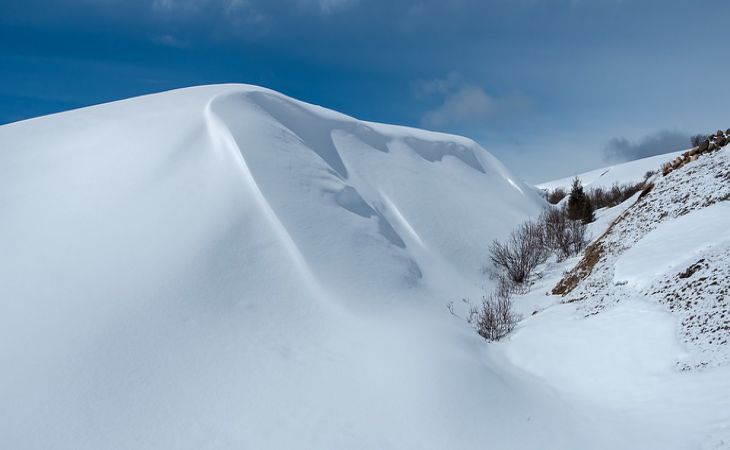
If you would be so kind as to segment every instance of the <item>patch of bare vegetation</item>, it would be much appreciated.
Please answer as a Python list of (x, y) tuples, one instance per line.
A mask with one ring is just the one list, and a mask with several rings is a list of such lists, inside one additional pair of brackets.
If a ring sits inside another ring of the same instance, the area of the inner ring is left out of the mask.
[(509, 292), (526, 292), (536, 276), (536, 269), (553, 254), (559, 262), (580, 253), (587, 245), (586, 225), (580, 220), (574, 220), (569, 218), (567, 207), (549, 207), (537, 219), (523, 223), (504, 240), (494, 240), (490, 247), (489, 255), (492, 266), (491, 271), (493, 277), (499, 280), (501, 290), (505, 290)]
[(481, 304), (477, 307), (471, 307), (468, 316), (467, 320), (475, 329), (480, 336), (489, 341), (497, 341), (505, 337), (515, 328), (519, 318), (513, 309), (512, 299), (508, 292), (498, 291), (498, 292), (483, 296)]
[(586, 226), (579, 220), (572, 220), (568, 218), (566, 207), (558, 208), (552, 207), (545, 210), (540, 217), (537, 222), (542, 229), (544, 236), (544, 245), (546, 249), (556, 255), (558, 262), (578, 254), (584, 249), (587, 243)]
[(567, 196), (567, 192), (563, 188), (559, 187), (551, 190), (549, 189), (545, 190), (545, 197), (548, 202), (553, 205), (557, 204), (561, 201)]
[(579, 283), (590, 275), (594, 267), (604, 254), (603, 242), (600, 239), (587, 247), (584, 256), (581, 260), (552, 290), (552, 294), (564, 296), (571, 292)]
[(599, 187), (584, 189), (580, 180), (576, 177), (572, 183), (570, 193), (559, 187), (552, 190), (545, 190), (545, 196), (548, 202), (554, 205), (560, 203), (564, 198), (568, 197), (567, 205), (569, 217), (574, 220), (581, 220), (585, 223), (593, 222), (594, 218), (593, 214), (595, 210), (608, 207), (613, 207), (627, 200), (637, 193), (643, 190), (648, 185), (648, 181), (656, 172), (648, 170), (642, 182), (620, 184), (616, 183), (610, 187)]
[(491, 243), (489, 251), (490, 260), (501, 276), (511, 284), (517, 287), (526, 285), (531, 281), (537, 266), (545, 262), (548, 255), (545, 240), (546, 239), (544, 229), (539, 222), (528, 221), (522, 224), (504, 241), (495, 240)]
[(635, 194), (643, 190), (647, 184), (643, 181), (637, 183), (615, 184), (609, 188), (596, 188), (589, 190), (588, 195), (594, 208), (598, 209), (606, 207), (612, 207), (616, 206), (632, 197)]

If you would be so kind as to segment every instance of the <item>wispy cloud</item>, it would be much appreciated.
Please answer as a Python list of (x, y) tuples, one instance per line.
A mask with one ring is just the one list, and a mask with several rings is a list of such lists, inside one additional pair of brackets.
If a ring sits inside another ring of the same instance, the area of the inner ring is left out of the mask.
[(164, 34), (166, 35), (156, 36), (152, 38), (153, 41), (164, 46), (174, 48), (186, 48), (187, 46), (186, 44), (174, 36), (170, 34)]
[(196, 13), (203, 11), (213, 11), (224, 17), (239, 20), (243, 17), (248, 18), (250, 22), (261, 22), (266, 16), (263, 11), (281, 10), (314, 12), (323, 15), (328, 15), (348, 8), (357, 4), (360, 0), (280, 0), (275, 2), (258, 0), (151, 0), (151, 7), (154, 12), (170, 15)]
[(438, 98), (440, 102), (436, 107), (425, 112), (421, 119), (421, 125), (430, 128), (440, 128), (452, 125), (469, 125), (488, 120), (498, 114), (508, 114), (532, 110), (533, 106), (532, 102), (525, 94), (515, 93), (499, 96), (492, 95), (479, 85), (468, 82), (460, 75), (456, 73), (452, 73), (442, 78), (415, 82), (413, 89), (414, 96), (418, 99)]
[(359, 0), (303, 0), (306, 4), (314, 6), (318, 8), (320, 13), (327, 15), (328, 14), (332, 14), (345, 9), (353, 6), (359, 2)]

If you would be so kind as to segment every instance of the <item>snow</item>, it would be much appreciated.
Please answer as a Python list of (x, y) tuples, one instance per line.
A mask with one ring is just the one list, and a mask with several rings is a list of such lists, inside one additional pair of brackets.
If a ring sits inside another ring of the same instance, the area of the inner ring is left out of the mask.
[[(178, 90), (59, 114), (0, 127), (0, 434), (4, 447), (31, 449), (220, 449), (341, 448), (658, 449), (721, 448), (728, 437), (728, 372), (722, 367), (700, 372), (678, 372), (674, 363), (688, 352), (677, 333), (676, 316), (643, 298), (585, 318), (584, 307), (544, 294), (576, 259), (544, 267), (544, 278), (516, 305), (526, 318), (505, 342), (487, 345), (462, 319), (447, 313), (446, 302), (467, 297), (475, 301), (490, 284), (482, 272), (490, 240), (506, 236), (520, 222), (539, 213), (545, 205), (538, 191), (515, 178), (498, 160), (471, 140), (461, 137), (362, 121), (261, 88), (242, 85), (219, 85)], [(631, 205), (600, 212), (594, 235)]]
[[(670, 314), (654, 304), (622, 304), (604, 314), (592, 316), (584, 320), (574, 320), (575, 308), (556, 307), (543, 312), (533, 326), (524, 326), (512, 337), (508, 352), (509, 358), (516, 364), (550, 382), (552, 386), (593, 399), (615, 404), (617, 400), (629, 398), (651, 387), (656, 376), (670, 371), (682, 350), (674, 335), (675, 324)], [(614, 327), (621, 322), (621, 333), (616, 333)], [(556, 323), (562, 323), (563, 327), (555, 327)]]
[[(444, 310), (445, 299), (477, 294), (484, 282), (481, 268), (488, 243), (540, 209), (543, 203), (534, 189), (516, 180), (494, 157), (466, 138), (360, 121), (253, 86), (226, 85), (171, 91), (0, 127), (0, 361), (0, 433), (7, 448), (417, 448), (478, 447), (487, 439), (520, 448), (545, 439), (558, 449), (563, 441), (545, 435), (561, 417), (571, 417), (570, 409), (488, 357), (482, 341), (462, 321), (456, 321)], [(506, 405), (498, 409), (483, 407), (493, 402)]]
[(701, 254), (713, 247), (726, 246), (730, 245), (730, 230), (727, 226), (727, 219), (730, 215), (730, 203), (719, 203), (703, 209), (697, 210), (678, 218), (663, 223), (643, 237), (620, 257), (615, 263), (614, 281), (618, 283), (626, 283), (639, 290), (649, 285), (659, 277), (673, 271), (678, 271), (687, 267), (699, 259)]
[(578, 176), (584, 187), (588, 187), (597, 188), (597, 187), (608, 188), (615, 184), (624, 184), (642, 182), (645, 178), (645, 174), (650, 171), (661, 172), (661, 167), (663, 163), (670, 162), (685, 151), (678, 151), (644, 158), (605, 167), (578, 174), (573, 176), (541, 183), (536, 186), (541, 189), (554, 189), (560, 187), (566, 190), (570, 188), (573, 179)]
[(706, 154), (664, 177), (655, 178), (650, 192), (622, 212), (600, 239), (601, 254), (590, 273), (576, 288), (565, 296), (563, 301), (576, 303), (588, 315), (602, 312), (621, 302), (645, 299), (661, 304), (676, 317), (678, 324), (677, 334), (689, 350), (689, 355), (676, 362), (683, 369), (725, 366), (730, 360), (730, 348), (727, 344), (730, 338), (730, 297), (730, 267), (727, 263), (730, 253), (723, 224), (728, 223), (727, 201), (730, 197), (730, 159), (726, 150)]
[(576, 408), (584, 408), (607, 429), (620, 430), (635, 448), (728, 448), (727, 433), (730, 420), (728, 379), (730, 372), (727, 367), (696, 373), (679, 372), (674, 369), (675, 361), (686, 356), (687, 351), (676, 336), (676, 318), (657, 303), (637, 297), (630, 301), (625, 301), (599, 314), (584, 317), (573, 303), (551, 307), (525, 320), (506, 344), (500, 344), (508, 360), (544, 382), (558, 389), (567, 398), (572, 398)]

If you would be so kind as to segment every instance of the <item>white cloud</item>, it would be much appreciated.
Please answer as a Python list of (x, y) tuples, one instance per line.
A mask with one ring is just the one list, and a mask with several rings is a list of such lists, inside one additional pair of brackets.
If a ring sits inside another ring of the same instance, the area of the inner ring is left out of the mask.
[(430, 128), (441, 128), (451, 125), (462, 125), (478, 123), (489, 119), (498, 114), (503, 114), (528, 111), (532, 109), (532, 102), (525, 94), (513, 93), (498, 97), (491, 95), (481, 87), (473, 83), (466, 82), (460, 74), (451, 73), (443, 78), (418, 82), (414, 84), (413, 93), (416, 98), (421, 99), (437, 97), (441, 99), (440, 105), (424, 114), (421, 119), (421, 125)]
[(497, 111), (497, 102), (482, 89), (476, 86), (470, 85), (466, 85), (458, 88), (457, 90), (446, 95), (442, 104), (434, 110), (429, 111), (423, 116), (421, 121), (424, 126), (438, 128), (447, 125), (462, 122), (472, 122), (489, 116)]
[(413, 93), (418, 98), (423, 98), (435, 95), (446, 95), (457, 88), (464, 83), (463, 78), (458, 73), (452, 72), (443, 78), (439, 78), (430, 80), (420, 80), (413, 84)]

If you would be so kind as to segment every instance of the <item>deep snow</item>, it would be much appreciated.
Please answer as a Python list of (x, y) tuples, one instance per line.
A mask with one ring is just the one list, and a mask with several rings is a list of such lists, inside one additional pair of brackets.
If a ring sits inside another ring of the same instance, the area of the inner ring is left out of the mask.
[(670, 314), (653, 304), (627, 303), (612, 313), (586, 319), (576, 305), (559, 305), (544, 293), (566, 267), (553, 267), (519, 306), (527, 317), (508, 341), (487, 346), (461, 319), (447, 313), (446, 302), (469, 296), (475, 302), (488, 281), (481, 272), (488, 244), (545, 206), (537, 190), (519, 181), (485, 150), (466, 138), (361, 121), (260, 88), (237, 84), (179, 90), (55, 115), (0, 127), (0, 432), (3, 447), (20, 449), (301, 448), (461, 448), (536, 449), (695, 448), (727, 439), (727, 416), (717, 413), (728, 397), (726, 372), (678, 373), (674, 363), (685, 352)]
[(674, 220), (663, 223), (643, 237), (619, 257), (615, 264), (614, 283), (626, 283), (637, 289), (641, 289), (655, 282), (657, 278), (671, 272), (678, 272), (690, 266), (701, 258), (704, 253), (714, 249), (722, 249), (730, 245), (730, 231), (727, 220), (730, 216), (730, 203), (724, 202), (693, 211)]

